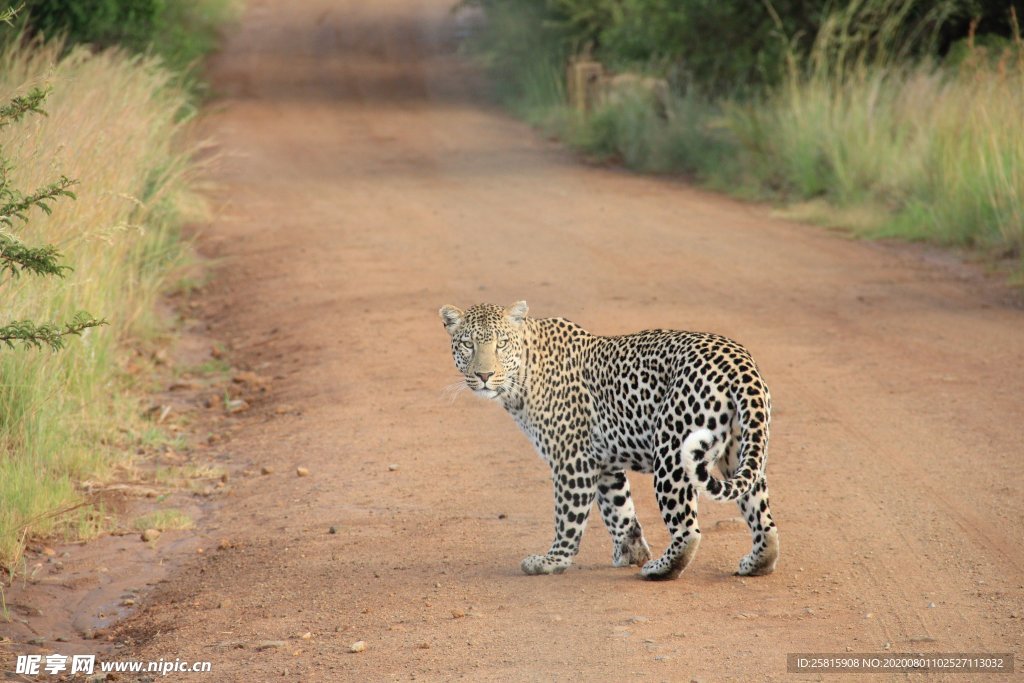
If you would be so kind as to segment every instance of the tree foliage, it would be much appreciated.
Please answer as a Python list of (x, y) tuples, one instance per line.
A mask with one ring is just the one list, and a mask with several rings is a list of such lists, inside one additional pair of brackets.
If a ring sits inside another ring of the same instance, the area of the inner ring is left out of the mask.
[(0, 326), (0, 342), (13, 349), (17, 341), (26, 347), (42, 348), (45, 344), (55, 351), (63, 348), (67, 335), (80, 335), (84, 330), (106, 323), (94, 318), (86, 312), (80, 312), (74, 316), (71, 321), (61, 324), (47, 323), (39, 324), (29, 320), (15, 321)]
[(171, 70), (195, 78), (198, 60), (213, 49), (217, 42), (218, 27), (235, 13), (239, 0), (0, 0), (0, 12), (19, 9), (20, 31), (12, 32), (10, 38), (20, 35), (35, 37), (40, 36), (46, 41), (60, 37), (68, 49), (81, 43), (100, 49), (117, 46), (133, 52), (157, 54)]
[(32, 33), (42, 33), (47, 39), (63, 33), (71, 44), (90, 43), (103, 47), (121, 45), (137, 51), (147, 47), (159, 25), (160, 16), (167, 4), (167, 0), (0, 0), (0, 4), (24, 10), (19, 13), (29, 25)]
[(867, 0), (474, 0), (466, 1), (482, 6), (491, 16), (501, 12), (537, 18), (534, 36), (560, 42), (566, 52), (590, 51), (613, 68), (651, 67), (712, 94), (735, 93), (777, 83), (793, 61), (801, 61), (813, 49), (821, 28), (837, 16), (849, 16), (857, 22), (851, 29), (862, 35), (892, 29), (892, 14), (896, 4), (904, 30), (892, 37), (906, 42), (901, 48), (905, 54), (944, 54), (952, 44), (974, 31), (1013, 35), (1013, 10), (1018, 18), (1024, 17), (1024, 0), (909, 0), (902, 2)]

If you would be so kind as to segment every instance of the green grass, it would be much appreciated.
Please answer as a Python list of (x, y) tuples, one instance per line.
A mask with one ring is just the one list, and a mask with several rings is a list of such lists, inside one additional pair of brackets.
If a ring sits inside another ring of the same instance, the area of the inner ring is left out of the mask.
[(189, 368), (188, 373), (204, 377), (224, 375), (231, 372), (232, 368), (229, 362), (219, 358), (211, 358), (196, 366)]
[(176, 530), (185, 530), (193, 528), (194, 522), (188, 515), (177, 509), (169, 508), (168, 509), (156, 510), (134, 519), (134, 528), (140, 531), (148, 529), (155, 529), (159, 531)]
[(117, 50), (94, 53), (77, 48), (63, 57), (60, 44), (12, 47), (0, 56), (0, 99), (6, 99), (42, 82), (54, 86), (45, 107), (49, 116), (34, 116), (0, 131), (0, 143), (13, 164), (12, 180), (19, 189), (39, 187), (61, 173), (79, 180), (77, 201), (63, 200), (55, 204), (51, 217), (37, 211), (18, 233), (28, 244), (54, 243), (74, 270), (65, 278), (5, 280), (5, 319), (65, 320), (81, 308), (110, 321), (109, 326), (88, 331), (61, 352), (0, 350), (0, 567), (15, 567), (26, 537), (86, 533), (93, 517), (59, 513), (82, 502), (76, 482), (110, 477), (144, 428), (136, 401), (131, 397), (126, 347), (160, 329), (153, 305), (169, 274), (183, 260), (178, 231), (183, 219), (198, 216), (202, 206), (191, 191), (193, 166), (179, 140), (185, 123), (179, 116), (189, 98), (175, 75), (160, 67), (156, 58), (133, 57)]
[(166, 430), (151, 424), (143, 426), (137, 431), (133, 433), (135, 443), (146, 450), (152, 451), (165, 447), (175, 451), (185, 450), (188, 444), (185, 436), (171, 434)]

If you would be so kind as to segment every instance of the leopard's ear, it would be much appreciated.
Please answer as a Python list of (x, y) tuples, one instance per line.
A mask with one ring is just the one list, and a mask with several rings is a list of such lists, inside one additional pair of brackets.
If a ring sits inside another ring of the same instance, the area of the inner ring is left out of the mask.
[(444, 305), (439, 310), (439, 314), (448, 333), (452, 335), (455, 329), (463, 320), (464, 312), (458, 308), (451, 305)]
[(528, 310), (528, 304), (524, 301), (518, 301), (511, 306), (505, 309), (505, 314), (508, 319), (513, 325), (520, 326), (525, 320)]

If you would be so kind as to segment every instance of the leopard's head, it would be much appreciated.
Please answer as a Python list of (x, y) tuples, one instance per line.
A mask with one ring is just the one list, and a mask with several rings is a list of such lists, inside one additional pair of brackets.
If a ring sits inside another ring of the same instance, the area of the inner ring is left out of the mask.
[(499, 398), (514, 388), (523, 359), (525, 323), (528, 307), (525, 301), (520, 301), (507, 308), (490, 304), (478, 304), (464, 311), (450, 305), (443, 306), (438, 312), (451, 339), (452, 351), (456, 367), (463, 373), (467, 386), (480, 396), (491, 399)]

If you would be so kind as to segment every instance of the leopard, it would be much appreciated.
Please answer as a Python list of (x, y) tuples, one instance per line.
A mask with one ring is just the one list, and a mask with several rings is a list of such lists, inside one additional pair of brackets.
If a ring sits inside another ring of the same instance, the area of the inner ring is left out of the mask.
[[(757, 576), (774, 572), (779, 554), (778, 531), (770, 510), (766, 472), (771, 405), (768, 388), (747, 348), (730, 338), (710, 333), (655, 329), (617, 336), (599, 336), (564, 318), (533, 318), (525, 300), (510, 305), (478, 304), (462, 310), (450, 304), (439, 308), (439, 315), (450, 338), (452, 357), (468, 388), (479, 397), (501, 403), (549, 467), (554, 487), (555, 538), (546, 553), (526, 556), (520, 568), (527, 575), (561, 574), (574, 563), (595, 500), (613, 543), (612, 564), (616, 567), (640, 566), (640, 577), (650, 580), (675, 579), (692, 563), (701, 540), (698, 513), (698, 497), (735, 502), (752, 536), (752, 550), (739, 561), (737, 576)], [(627, 471), (652, 473), (658, 508), (671, 537), (667, 547), (658, 559), (653, 559), (632, 499)]]

